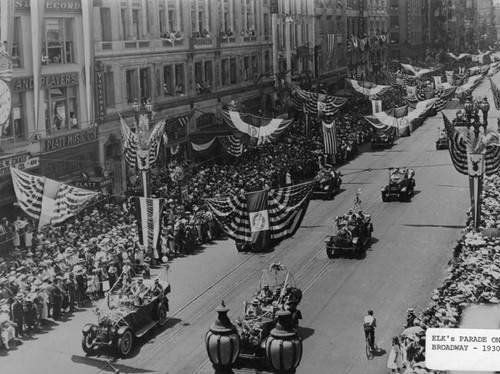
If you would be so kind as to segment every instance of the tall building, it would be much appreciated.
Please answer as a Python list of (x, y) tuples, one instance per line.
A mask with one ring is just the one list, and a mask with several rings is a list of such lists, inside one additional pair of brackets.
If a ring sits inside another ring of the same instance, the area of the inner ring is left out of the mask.
[[(13, 210), (7, 209), (16, 200), (11, 183), (10, 166), (60, 180), (69, 181), (75, 179), (81, 171), (92, 169), (92, 175), (99, 164), (98, 153), (98, 130), (94, 124), (91, 70), (90, 34), (88, 28), (90, 7), (88, 1), (72, 0), (23, 1), (4, 1), (0, 2), (1, 38), (12, 58), (13, 76), (9, 84), (12, 106), (9, 119), (0, 126), (0, 204), (6, 215)], [(97, 183), (102, 183), (102, 177)]]
[(388, 5), (389, 25), (389, 58), (395, 60), (399, 60), (407, 58), (413, 61), (424, 60), (425, 56), (426, 42), (428, 27), (428, 0), (390, 0)]

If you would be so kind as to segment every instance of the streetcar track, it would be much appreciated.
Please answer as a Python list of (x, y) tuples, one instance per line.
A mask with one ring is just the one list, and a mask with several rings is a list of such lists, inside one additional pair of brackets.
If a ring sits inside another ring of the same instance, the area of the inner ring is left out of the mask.
[[(184, 322), (184, 326), (180, 327), (177, 331), (169, 333), (162, 341), (162, 343), (147, 355), (132, 368), (126, 373), (130, 373), (140, 368), (148, 359), (156, 354), (168, 344), (174, 338), (178, 336), (188, 328), (197, 320), (206, 313), (202, 311)], [(251, 253), (247, 258), (221, 277), (207, 288), (194, 297), (169, 317), (167, 322), (185, 310), (199, 299), (205, 295), (217, 285), (223, 281), (242, 266), (254, 258), (259, 253)], [(222, 296), (215, 301), (210, 302), (206, 309), (213, 309), (219, 304), (219, 300), (222, 300), (258, 271), (262, 271), (261, 267), (256, 267), (250, 271), (234, 285), (230, 289), (226, 290)], [(320, 245), (320, 247), (312, 257), (301, 267), (294, 273), (298, 279), (315, 261), (324, 251), (324, 247)], [(328, 261), (323, 267), (321, 271), (311, 280), (302, 293), (311, 288), (315, 283), (326, 271), (332, 265), (338, 261), (334, 259)], [(281, 241), (275, 248), (270, 257), (265, 260), (270, 264), (276, 258), (284, 252), (286, 248)], [(306, 211), (306, 216), (310, 216), (324, 204), (320, 203)], [(383, 204), (370, 215), (373, 219), (385, 208), (386, 204)], [(210, 362), (207, 358), (192, 374), (196, 374)], [(378, 194), (369, 203), (365, 205), (365, 209), (374, 205), (379, 199)], [(299, 230), (294, 237), (295, 240), (299, 239), (305, 234), (307, 230)], [(356, 174), (349, 182), (341, 182), (344, 184), (351, 184), (362, 172)], [(372, 168), (366, 168), (362, 171), (372, 171)], [(318, 221), (324, 217), (319, 217), (313, 221)], [(104, 368), (101, 368), (97, 373), (103, 372)], [(378, 162), (380, 160), (374, 160), (372, 165)], [(162, 331), (160, 334), (167, 331)]]

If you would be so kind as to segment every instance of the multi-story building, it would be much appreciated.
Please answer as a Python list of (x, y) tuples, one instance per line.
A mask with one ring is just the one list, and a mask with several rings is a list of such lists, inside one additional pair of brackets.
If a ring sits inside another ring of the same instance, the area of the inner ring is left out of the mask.
[[(93, 0), (25, 0), (12, 2), (2, 1), (0, 10), (2, 39), (7, 40), (7, 47), (13, 59), (14, 72), (10, 87), (13, 105), (8, 125), (3, 127), (0, 139), (1, 195), (0, 206), (15, 202), (8, 167), (14, 164), (38, 174), (86, 187), (119, 193), (125, 189), (128, 177), (134, 173), (126, 167), (122, 154), (120, 115), (130, 127), (135, 127), (135, 106), (144, 114), (150, 99), (153, 110), (153, 123), (167, 119), (166, 131), (168, 140), (161, 157), (164, 164), (171, 158), (190, 158), (192, 150), (188, 137), (193, 134), (215, 134), (221, 129), (218, 113), (222, 103), (238, 99), (250, 113), (272, 116), (275, 99), (274, 81), (276, 73), (286, 73), (286, 77), (307, 72), (324, 82), (331, 89), (336, 89), (345, 76), (347, 64), (383, 60), (383, 53), (374, 45), (372, 50), (349, 55), (346, 46), (348, 36), (375, 35), (386, 31), (385, 1), (364, 0), (360, 6), (350, 0)], [(184, 128), (177, 119), (195, 113)]]
[[(6, 216), (13, 210), (8, 208), (16, 200), (11, 182), (10, 170), (11, 166), (60, 180), (72, 180), (82, 171), (91, 169), (94, 175), (99, 163), (98, 129), (94, 125), (91, 71), (90, 34), (86, 26), (89, 20), (89, 8), (83, 9), (81, 4), (89, 4), (78, 0), (4, 1), (0, 2), (1, 38), (12, 58), (13, 76), (9, 84), (12, 101), (10, 116), (1, 128), (0, 141), (0, 208)], [(104, 183), (102, 177), (95, 181), (96, 186)]]
[(425, 56), (428, 16), (428, 0), (390, 0), (388, 5), (389, 25), (389, 59), (399, 60), (406, 57), (412, 61), (424, 60)]

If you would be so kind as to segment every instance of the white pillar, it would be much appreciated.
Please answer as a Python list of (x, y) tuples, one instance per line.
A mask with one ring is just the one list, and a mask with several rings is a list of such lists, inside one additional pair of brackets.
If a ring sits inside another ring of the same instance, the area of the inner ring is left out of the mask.
[(221, 23), (220, 21), (221, 26), (221, 30), (219, 31), (225, 31), (227, 28), (225, 17), (225, 4), (223, 0), (218, 0), (220, 5), (221, 13), (219, 16), (221, 17)]
[(271, 25), (272, 31), (271, 29), (272, 35), (272, 59), (274, 77), (279, 72), (278, 67), (278, 14), (276, 13), (272, 13), (272, 21)]
[(243, 0), (242, 3), (242, 7), (243, 13), (242, 11), (243, 17), (243, 27), (244, 29), (248, 29), (247, 20), (247, 7), (246, 0)]
[(210, 16), (210, 7), (209, 0), (205, 0), (204, 3), (204, 15), (205, 21), (204, 28), (208, 30), (209, 31), (211, 36), (213, 35), (214, 32), (215, 31), (210, 29), (210, 22), (209, 24)]
[(228, 28), (233, 32), (233, 35), (235, 35), (234, 18), (234, 5), (233, 1), (229, 1), (229, 19), (230, 23)]
[[(181, 3), (180, 0), (176, 0), (175, 9), (175, 31), (181, 31)], [(182, 30), (185, 34), (186, 30)]]
[(126, 26), (127, 34), (125, 38), (126, 39), (128, 40), (132, 38), (133, 32), (132, 33), (133, 23), (133, 19), (132, 4), (132, 0), (127, 0), (127, 6), (128, 22), (126, 22)]
[(195, 30), (192, 32), (197, 31), (201, 33), (202, 30), (199, 29), (199, 21), (200, 23), (199, 14), (199, 5), (198, 1), (200, 0), (194, 0), (195, 2)]
[[(289, 19), (288, 23), (285, 19), (285, 48), (286, 60), (287, 68), (288, 72), (286, 76), (286, 81), (289, 82), (291, 81), (291, 66), (292, 68), (291, 59), (291, 42), (290, 38), (291, 34), (290, 31), (292, 23)], [(284, 13), (286, 14), (290, 14), (290, 4), (288, 1), (284, 1)]]
[(169, 2), (168, 0), (163, 0), (164, 14), (164, 18), (165, 32), (168, 33), (172, 30), (172, 25), (169, 24), (169, 19), (168, 14), (169, 16), (169, 10), (168, 6)]

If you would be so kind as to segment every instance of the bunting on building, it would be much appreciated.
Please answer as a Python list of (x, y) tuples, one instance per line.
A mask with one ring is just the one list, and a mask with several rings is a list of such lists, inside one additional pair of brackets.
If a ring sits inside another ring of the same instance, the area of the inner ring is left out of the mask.
[(260, 191), (221, 199), (206, 199), (205, 201), (227, 235), (238, 244), (265, 245), (270, 245), (274, 241), (282, 240), (295, 234), (298, 229), (307, 210), (314, 182), (309, 182), (277, 189)]
[(157, 199), (141, 197), (133, 197), (135, 208), (135, 213), (138, 226), (138, 231), (140, 243), (143, 245), (146, 250), (154, 250), (158, 248), (159, 240), (162, 227), (162, 213), (165, 199)]
[(364, 95), (369, 97), (371, 99), (375, 99), (381, 96), (392, 87), (389, 85), (378, 85), (374, 83), (370, 82), (356, 80), (350, 79), (345, 79), (346, 82), (356, 91)]
[(327, 154), (333, 155), (337, 153), (337, 148), (336, 131), (335, 120), (330, 123), (326, 123), (322, 120), (323, 139), (324, 143), (324, 153)]
[(98, 194), (97, 192), (75, 187), (70, 185), (47, 178), (20, 171), (15, 168), (10, 168), (15, 193), (20, 207), (27, 215), (38, 221), (39, 228), (49, 224), (58, 224), (73, 216), (86, 207)]
[(401, 63), (401, 65), (404, 69), (413, 73), (413, 74), (416, 78), (420, 78), (424, 76), (426, 74), (436, 71), (436, 69), (431, 69), (423, 68), (411, 65), (412, 64), (405, 64)]
[(237, 129), (241, 132), (250, 136), (251, 141), (256, 143), (258, 145), (264, 144), (272, 142), (280, 136), (283, 132), (292, 122), (292, 120), (269, 118), (256, 116), (246, 113), (241, 113), (234, 111), (222, 110), (221, 113), (224, 121), (230, 126)]
[(490, 84), (492, 92), (494, 104), (496, 109), (499, 110), (500, 110), (500, 91), (497, 86), (490, 77)]
[(303, 90), (297, 87), (291, 90), (293, 91), (291, 95), (295, 109), (300, 112), (318, 117), (325, 116), (325, 117), (334, 116), (343, 105), (347, 102), (348, 98), (334, 96), (315, 93)]

